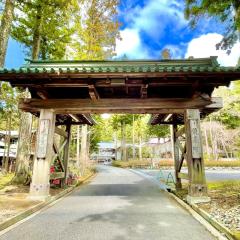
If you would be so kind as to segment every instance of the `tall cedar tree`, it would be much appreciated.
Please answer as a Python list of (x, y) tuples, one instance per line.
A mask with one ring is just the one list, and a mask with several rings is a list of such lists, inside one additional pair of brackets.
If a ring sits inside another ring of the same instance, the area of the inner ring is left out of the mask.
[(77, 11), (79, 6), (77, 0), (27, 0), (23, 1), (18, 1), (16, 8), (18, 9), (18, 13), (15, 20), (12, 33), (12, 37), (18, 41), (18, 42), (22, 43), (30, 50), (33, 60), (36, 60), (40, 58), (45, 59), (49, 58), (54, 59), (61, 59), (64, 57), (67, 44), (71, 41), (71, 36), (73, 33), (73, 28), (70, 23), (73, 15)]
[(82, 10), (80, 12), (78, 22), (76, 22), (76, 27), (77, 31), (76, 34), (75, 41), (72, 47), (76, 54), (74, 55), (75, 59), (90, 60), (102, 60), (111, 58), (115, 55), (115, 51), (116, 39), (120, 39), (119, 28), (120, 25), (117, 18), (117, 14), (118, 0), (85, 0), (83, 4)]
[(186, 4), (185, 11), (185, 15), (187, 19), (190, 19), (191, 26), (195, 27), (200, 18), (205, 16), (212, 17), (217, 17), (221, 22), (226, 23), (227, 27), (223, 40), (217, 45), (218, 50), (220, 48), (229, 51), (240, 37), (240, 1), (238, 0), (200, 0), (185, 0)]
[(6, 0), (5, 3), (1, 19), (0, 30), (0, 68), (3, 67), (4, 67), (5, 60), (7, 49), (8, 41), (11, 30), (14, 14), (15, 0)]

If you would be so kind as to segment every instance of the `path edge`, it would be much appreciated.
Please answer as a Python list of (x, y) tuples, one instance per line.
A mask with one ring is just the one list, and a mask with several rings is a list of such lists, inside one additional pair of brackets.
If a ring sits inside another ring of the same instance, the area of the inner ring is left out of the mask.
[(0, 233), (15, 224), (21, 221), (37, 212), (50, 205), (50, 204), (53, 205), (54, 203), (55, 202), (61, 198), (65, 197), (70, 194), (76, 189), (85, 183), (92, 178), (96, 177), (94, 176), (98, 173), (94, 172), (85, 177), (85, 178), (80, 180), (77, 184), (66, 189), (57, 194), (57, 195), (49, 197), (46, 201), (40, 203), (22, 212), (21, 212), (15, 216), (8, 219), (0, 224)]
[[(215, 237), (219, 240), (240, 240), (240, 238), (238, 238), (234, 237), (232, 233), (226, 228), (222, 225), (217, 222), (213, 219), (211, 218), (209, 214), (202, 210), (195, 204), (190, 205), (185, 202), (171, 191), (170, 189), (165, 189), (165, 192), (187, 211), (201, 224)], [(142, 172), (139, 171), (135, 169), (127, 169), (134, 173), (141, 176), (150, 181), (154, 183), (157, 183), (158, 186), (160, 186), (160, 182), (155, 181), (155, 179), (150, 176), (148, 176)], [(166, 186), (165, 184), (161, 183), (161, 186)], [(161, 190), (164, 190), (164, 188), (161, 188)]]

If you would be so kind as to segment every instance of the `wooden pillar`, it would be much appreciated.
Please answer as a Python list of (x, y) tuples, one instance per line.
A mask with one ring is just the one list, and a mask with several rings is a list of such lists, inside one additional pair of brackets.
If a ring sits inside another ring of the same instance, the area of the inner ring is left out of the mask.
[(49, 185), (50, 173), (50, 166), (53, 155), (53, 143), (55, 128), (55, 120), (56, 116), (53, 110), (48, 110), (42, 109), (40, 112), (40, 116), (38, 130), (38, 135), (37, 139), (36, 152), (34, 161), (32, 181), (30, 188), (30, 198), (41, 200), (45, 200), (49, 195), (50, 183)]
[(175, 171), (176, 187), (177, 191), (178, 190), (182, 188), (181, 177), (180, 179), (178, 175), (179, 171), (180, 157), (178, 143), (176, 133), (177, 135), (177, 125), (175, 124), (171, 126), (172, 143), (173, 151), (173, 155)]
[(80, 158), (80, 163), (81, 175), (82, 177), (85, 173), (85, 172), (87, 165), (87, 125), (85, 124), (86, 125), (82, 125), (81, 139), (81, 143)]
[(200, 120), (200, 113), (198, 109), (187, 109), (185, 112), (185, 118), (186, 140), (186, 149), (188, 169), (189, 181), (189, 190), (187, 198), (187, 201), (190, 203), (205, 202), (211, 200), (207, 195), (207, 188), (205, 176), (205, 172), (203, 160), (202, 143), (201, 139)]
[(64, 177), (63, 182), (62, 180), (63, 185), (67, 184), (68, 170), (69, 155), (69, 151), (71, 139), (71, 124), (67, 124), (66, 127), (67, 138), (67, 142), (65, 146), (64, 147), (63, 159), (64, 163), (64, 168), (65, 172), (64, 173)]

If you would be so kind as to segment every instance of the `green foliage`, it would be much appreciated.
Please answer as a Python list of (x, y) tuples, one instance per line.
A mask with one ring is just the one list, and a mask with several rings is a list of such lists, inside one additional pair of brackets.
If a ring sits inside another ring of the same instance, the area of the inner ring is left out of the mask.
[(91, 152), (96, 150), (97, 148), (97, 144), (101, 141), (111, 142), (113, 141), (114, 131), (113, 127), (111, 124), (111, 119), (104, 119), (100, 116), (102, 115), (94, 115), (93, 117), (95, 120), (97, 124), (91, 127), (90, 144), (91, 144), (90, 146)]
[(231, 87), (232, 88), (221, 88), (217, 89), (214, 93), (215, 96), (219, 96), (223, 98), (224, 102), (224, 107), (217, 112), (210, 115), (209, 118), (211, 118), (214, 120), (222, 122), (223, 124), (229, 128), (233, 128), (232, 129), (240, 127), (240, 81), (235, 81)]
[(72, 20), (72, 16), (78, 9), (77, 0), (34, 0), (32, 1), (18, 1), (16, 7), (18, 11), (15, 19), (12, 31), (12, 37), (19, 42), (25, 45), (28, 49), (30, 54), (33, 50), (33, 46), (37, 44), (36, 41), (39, 41), (40, 45), (37, 55), (43, 59), (51, 58), (52, 59), (62, 59), (65, 54), (67, 44), (69, 44), (71, 40), (71, 37), (74, 32), (74, 28), (71, 26), (70, 21)]
[(13, 179), (14, 174), (7, 174), (3, 176), (0, 175), (0, 190), (7, 186), (8, 185), (12, 184), (11, 183), (12, 178)]
[(2, 130), (6, 130), (5, 127), (6, 129), (5, 123), (10, 116), (11, 114), (12, 118), (12, 121), (11, 126), (12, 124), (12, 129), (18, 129), (19, 119), (18, 100), (21, 95), (18, 89), (13, 89), (8, 82), (1, 82), (1, 86), (0, 103), (0, 129)]
[(124, 168), (135, 168), (139, 167), (143, 168), (147, 168), (151, 166), (151, 161), (147, 160), (131, 160), (127, 161), (114, 161), (112, 162), (112, 166)]
[(170, 135), (170, 130), (168, 125), (149, 125), (148, 128), (148, 132), (149, 136), (153, 137), (162, 138), (166, 137)]
[(221, 22), (226, 23), (227, 27), (224, 35), (224, 39), (216, 47), (222, 49), (227, 50), (231, 48), (239, 38), (240, 24), (240, 0), (213, 0), (215, 1), (209, 0), (185, 0), (186, 4), (185, 11), (185, 15), (187, 19), (190, 19), (191, 26), (195, 27), (201, 17), (217, 17)]
[(101, 60), (108, 59), (115, 55), (115, 49), (116, 39), (120, 39), (119, 30), (119, 23), (117, 18), (117, 14), (118, 0), (108, 0), (104, 1), (100, 0), (92, 0), (90, 1), (83, 1), (82, 10), (80, 11), (76, 23), (75, 21), (76, 34), (74, 38), (75, 40), (72, 45), (74, 58), (78, 59), (89, 60)]

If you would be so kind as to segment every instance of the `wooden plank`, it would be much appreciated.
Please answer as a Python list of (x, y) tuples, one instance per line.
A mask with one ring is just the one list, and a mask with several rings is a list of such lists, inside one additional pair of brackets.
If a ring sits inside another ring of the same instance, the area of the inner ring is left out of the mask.
[(141, 91), (141, 98), (147, 98), (148, 94), (148, 84), (144, 84), (143, 86), (142, 84)]
[(82, 114), (82, 117), (85, 119), (86, 123), (86, 124), (91, 125), (91, 126), (95, 124), (95, 122), (91, 117), (89, 114)]
[(179, 178), (189, 180), (189, 178), (188, 174), (179, 172), (178, 175)]
[(21, 99), (19, 104), (19, 108), (25, 111), (39, 111), (39, 109), (54, 109), (56, 113), (89, 113), (93, 112), (97, 113), (116, 112), (127, 112), (152, 113), (158, 113), (158, 111), (164, 109), (168, 109), (167, 113), (168, 112), (175, 112), (174, 109), (182, 111), (184, 109), (189, 109), (187, 108), (196, 109), (202, 108), (207, 105), (208, 105), (212, 102), (201, 98), (188, 99), (176, 98), (151, 98), (146, 99), (100, 99), (97, 101), (93, 101), (90, 99), (50, 99), (46, 100), (36, 99)]
[(63, 185), (65, 185), (67, 183), (68, 171), (69, 156), (69, 152), (71, 140), (71, 125), (69, 124), (67, 125), (66, 126), (66, 132), (68, 133), (68, 137), (64, 148), (64, 153), (63, 157), (64, 161), (64, 167), (65, 171), (64, 176)]
[(40, 119), (39, 130), (38, 142), (37, 149), (37, 158), (41, 158), (42, 159), (46, 158), (47, 151), (48, 145), (49, 130), (50, 126), (50, 120), (48, 119)]
[(100, 98), (100, 97), (94, 85), (95, 84), (90, 84), (88, 85), (89, 93), (89, 94), (92, 100), (96, 100)]
[(212, 101), (213, 102), (205, 107), (207, 109), (219, 109), (223, 108), (223, 99), (220, 97), (212, 97), (211, 99)]
[(179, 129), (176, 133), (176, 138), (178, 138), (184, 134), (185, 134), (185, 127), (183, 127)]
[(63, 172), (54, 172), (50, 174), (50, 180), (56, 179), (60, 179), (64, 178), (64, 174), (66, 173)]
[(65, 138), (69, 137), (68, 136), (68, 134), (63, 130), (61, 128), (55, 127), (55, 133)]
[(67, 141), (65, 141), (62, 146), (61, 146), (59, 150), (58, 149), (56, 144), (54, 142), (53, 147), (53, 149), (55, 154), (52, 162), (55, 161), (56, 158), (60, 166), (62, 171), (64, 172), (65, 170), (64, 166), (60, 158), (60, 154), (62, 150), (66, 143), (65, 142)]

